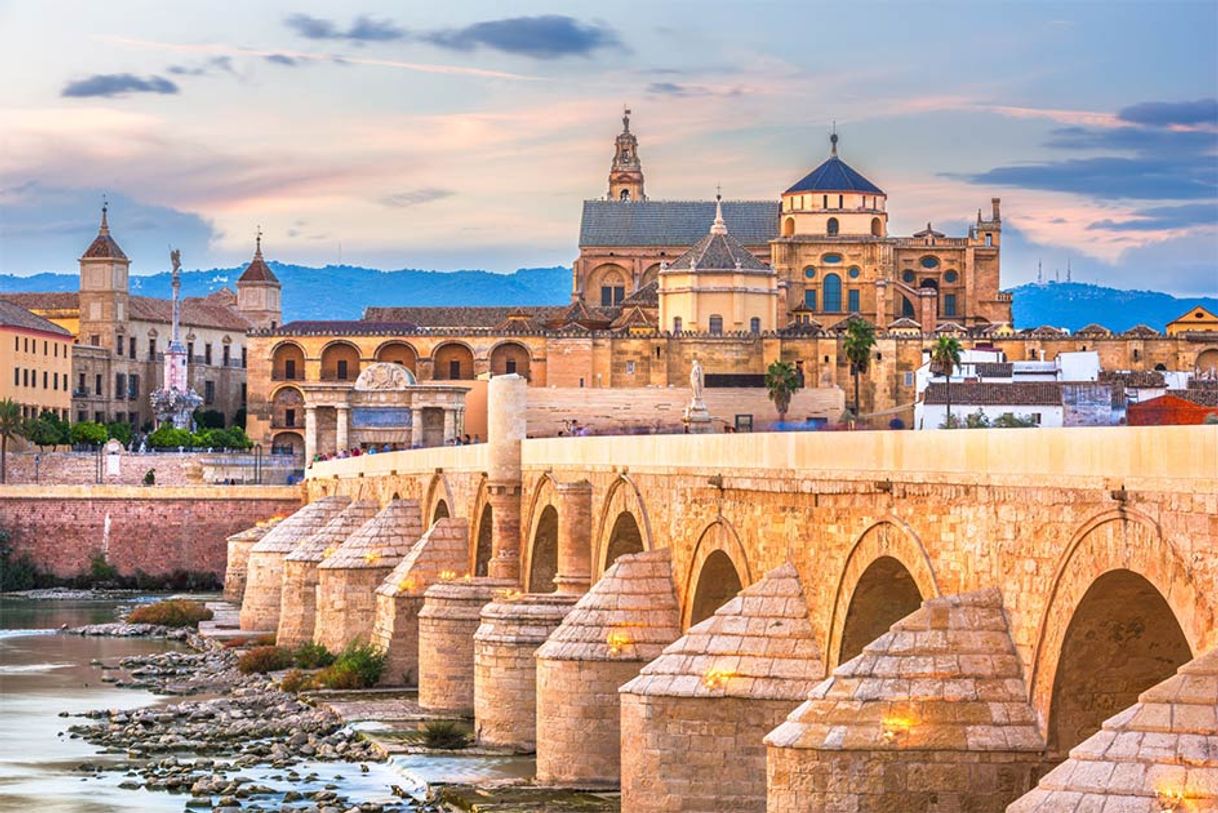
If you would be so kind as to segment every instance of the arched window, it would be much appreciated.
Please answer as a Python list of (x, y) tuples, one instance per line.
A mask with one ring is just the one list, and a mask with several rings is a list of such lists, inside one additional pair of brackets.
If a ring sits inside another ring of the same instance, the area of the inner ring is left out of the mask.
[(827, 222), (827, 234), (831, 236), (839, 234), (839, 224), (837, 218), (830, 217)]
[(750, 319), (750, 333), (757, 334), (761, 332), (761, 321), (759, 317), (754, 317)]
[(630, 193), (628, 189), (622, 189), (620, 193), (620, 200), (624, 201), (628, 201), (630, 198)]
[(876, 217), (871, 220), (871, 235), (878, 237), (883, 236), (883, 227), (881, 219)]
[(708, 318), (709, 333), (713, 335), (722, 335), (723, 331), (723, 319), (721, 315), (713, 314)]
[(787, 237), (794, 235), (795, 227), (795, 220), (789, 217), (784, 220), (782, 228), (782, 236)]
[(826, 312), (840, 312), (842, 309), (842, 285), (840, 277), (836, 274), (825, 274), (823, 285), (823, 307)]
[(681, 333), (683, 326), (683, 322), (681, 317), (677, 316), (673, 318), (673, 333)]
[(913, 318), (915, 315), (915, 311), (914, 307), (908, 298), (902, 297), (902, 317)]

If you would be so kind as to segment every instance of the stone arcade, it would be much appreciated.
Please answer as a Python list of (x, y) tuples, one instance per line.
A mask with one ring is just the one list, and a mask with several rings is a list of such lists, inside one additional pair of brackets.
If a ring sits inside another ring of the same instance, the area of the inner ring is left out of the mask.
[(265, 534), (249, 554), (242, 627), (273, 630), (284, 589), (282, 560), (354, 500), (419, 506), (395, 526), (415, 539), (392, 572), (359, 585), (358, 629), (391, 652), (394, 682), (417, 680), (423, 707), (472, 717), (484, 745), (536, 751), (538, 781), (565, 786), (621, 786), (625, 811), (935, 811), (939, 813), (1082, 810), (1102, 799), (1119, 811), (1200, 811), (1218, 805), (1218, 691), (1213, 660), (1218, 641), (1218, 430), (1203, 426), (940, 433), (769, 434), (524, 440), (524, 379), (506, 374), (489, 381), (490, 438), (480, 446), (416, 450), (325, 462), (310, 470), (307, 505)]

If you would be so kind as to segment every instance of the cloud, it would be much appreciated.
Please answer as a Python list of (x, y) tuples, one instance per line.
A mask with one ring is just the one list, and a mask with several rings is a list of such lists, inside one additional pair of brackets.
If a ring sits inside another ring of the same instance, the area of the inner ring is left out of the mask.
[(386, 206), (400, 208), (410, 207), (431, 202), (449, 197), (455, 193), (451, 190), (431, 187), (425, 187), (392, 194), (382, 198), (380, 202)]
[(180, 88), (170, 80), (157, 76), (143, 78), (127, 73), (122, 74), (99, 74), (69, 82), (61, 92), (61, 96), (74, 98), (123, 96), (132, 93), (177, 94)]
[(198, 76), (206, 75), (216, 70), (227, 73), (235, 73), (232, 58), (228, 56), (217, 56), (209, 59), (202, 65), (191, 67), (179, 65), (173, 65), (167, 68), (167, 72), (175, 75)]
[(357, 17), (349, 28), (344, 30), (332, 21), (296, 12), (285, 19), (285, 24), (296, 31), (299, 35), (310, 39), (325, 40), (348, 40), (358, 44), (369, 42), (383, 42), (403, 39), (407, 32), (388, 20), (379, 20), (366, 16)]
[(539, 59), (554, 59), (569, 56), (588, 56), (598, 49), (622, 49), (623, 45), (614, 30), (602, 24), (585, 24), (571, 17), (563, 15), (543, 15), (531, 17), (519, 17), (480, 22), (458, 29), (441, 30), (424, 35), (424, 39), (441, 47), (459, 50), (472, 50), (481, 46), (508, 53)]
[(701, 87), (664, 81), (651, 83), (647, 88), (647, 93), (654, 95), (664, 95), (680, 97), (707, 95), (709, 91)]
[(1121, 220), (1106, 219), (1092, 223), (1086, 228), (1090, 230), (1125, 231), (1155, 231), (1169, 229), (1182, 229), (1199, 226), (1218, 227), (1218, 200), (1197, 204), (1155, 207), (1133, 211), (1131, 219)]
[(295, 66), (300, 63), (297, 59), (287, 55), (279, 53), (274, 53), (264, 57), (265, 61), (275, 64), (286, 66)]
[(1190, 126), (1201, 125), (1218, 126), (1218, 99), (1208, 98), (1193, 101), (1179, 102), (1144, 102), (1121, 109), (1118, 113), (1120, 119), (1137, 124), (1159, 127), (1178, 125)]

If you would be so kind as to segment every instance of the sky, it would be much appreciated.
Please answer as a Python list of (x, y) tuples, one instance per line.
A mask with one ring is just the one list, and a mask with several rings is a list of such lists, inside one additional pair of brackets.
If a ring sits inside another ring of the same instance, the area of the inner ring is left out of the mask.
[(667, 0), (602, 2), (289, 2), (0, 0), (0, 273), (71, 272), (95, 231), (104, 194), (113, 232), (141, 275), (167, 271), (169, 246), (181, 247), (185, 268), (231, 267), (249, 258), (260, 226), (267, 258), (312, 266), (341, 263), (382, 268), (488, 269), (568, 265), (575, 259), (581, 199), (602, 197), (623, 106), (629, 104), (651, 199), (729, 198), (771, 200), (828, 156), (828, 134), (836, 122), (842, 157), (887, 192), (892, 234), (910, 234), (926, 225), (958, 235), (993, 196), (1003, 198), (1002, 285), (1009, 287), (1071, 269), (1074, 280), (1187, 295), (1218, 294), (1218, 2), (740, 2)]

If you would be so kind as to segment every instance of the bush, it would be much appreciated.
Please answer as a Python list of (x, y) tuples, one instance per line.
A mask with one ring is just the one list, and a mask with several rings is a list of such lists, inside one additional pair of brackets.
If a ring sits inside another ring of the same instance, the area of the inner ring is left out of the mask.
[(370, 644), (351, 643), (336, 659), (333, 664), (318, 674), (317, 680), (320, 685), (333, 689), (352, 689), (369, 688), (376, 685), (380, 679), (385, 667), (387, 658), (386, 654)]
[(301, 669), (315, 669), (331, 666), (337, 658), (320, 644), (310, 642), (303, 644), (296, 649), (293, 654), (295, 665)]
[(73, 424), (70, 431), (70, 439), (73, 444), (80, 444), (96, 446), (103, 444), (109, 439), (109, 433), (104, 425), (94, 422), (86, 421)]
[[(81, 576), (91, 585), (120, 585), (121, 579), (117, 567), (107, 562), (103, 553), (95, 552), (90, 558), (90, 564), (88, 573)], [(158, 622), (140, 622), (144, 623), (160, 623)]]
[(238, 670), (244, 674), (264, 673), (286, 669), (292, 666), (293, 662), (292, 652), (288, 649), (276, 646), (258, 646), (244, 653), (238, 660)]
[(41, 447), (53, 446), (71, 443), (71, 430), (67, 421), (48, 411), (44, 411), (35, 419), (28, 422), (24, 433), (26, 438), (32, 443)]
[(132, 428), (129, 423), (116, 421), (105, 424), (109, 439), (113, 439), (117, 440), (125, 446), (130, 445), (132, 438)]
[(315, 688), (315, 682), (314, 677), (299, 669), (293, 669), (284, 676), (280, 683), (280, 690), (294, 694)]
[(455, 723), (451, 721), (432, 721), (425, 725), (423, 731), (423, 745), (429, 749), (456, 750), (466, 748), (470, 743), (468, 735)]
[(136, 608), (128, 617), (129, 623), (142, 623), (155, 624), (173, 627), (196, 627), (200, 621), (212, 619), (213, 613), (200, 602), (181, 599), (171, 599)]
[(201, 429), (222, 429), (225, 425), (225, 417), (223, 413), (217, 410), (211, 409), (206, 410), (200, 409), (196, 409), (193, 415), (195, 425)]
[(192, 447), (194, 439), (190, 431), (183, 429), (178, 429), (169, 424), (164, 424), (148, 436), (147, 441), (148, 445), (154, 448), (167, 448)]
[(234, 414), (232, 422), (232, 427), (238, 427), (244, 430), (246, 427), (247, 411), (244, 407), (237, 410)]

